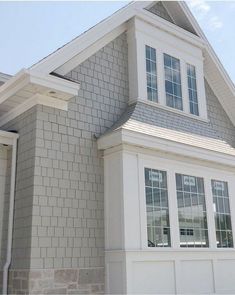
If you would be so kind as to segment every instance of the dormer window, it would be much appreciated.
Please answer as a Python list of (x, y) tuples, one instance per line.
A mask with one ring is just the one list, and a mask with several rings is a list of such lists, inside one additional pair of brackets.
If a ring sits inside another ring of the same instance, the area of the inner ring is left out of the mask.
[(158, 102), (157, 83), (157, 74), (156, 55), (156, 49), (146, 45), (145, 47), (146, 55), (146, 65), (147, 85), (147, 96), (148, 100), (156, 102)]
[(173, 57), (167, 54), (164, 54), (164, 59), (165, 79), (166, 103), (167, 107), (168, 106), (176, 109), (183, 110), (182, 96), (181, 83), (180, 62), (179, 59)]
[(199, 116), (198, 101), (197, 93), (196, 72), (195, 66), (188, 64), (187, 65), (187, 72), (188, 88), (189, 100), (190, 108), (190, 112), (191, 114)]

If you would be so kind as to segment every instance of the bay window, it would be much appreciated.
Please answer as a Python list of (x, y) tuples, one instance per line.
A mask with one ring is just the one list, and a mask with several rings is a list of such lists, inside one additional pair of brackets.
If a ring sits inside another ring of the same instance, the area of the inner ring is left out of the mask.
[(146, 223), (147, 247), (169, 247), (192, 248), (207, 248), (211, 247), (224, 248), (234, 248), (233, 240), (232, 221), (229, 199), (229, 182), (213, 179), (210, 175), (202, 173), (202, 177), (196, 176), (190, 173), (182, 173), (182, 169), (171, 170), (167, 165), (167, 172), (162, 164), (159, 168), (155, 168), (144, 167), (144, 179)]

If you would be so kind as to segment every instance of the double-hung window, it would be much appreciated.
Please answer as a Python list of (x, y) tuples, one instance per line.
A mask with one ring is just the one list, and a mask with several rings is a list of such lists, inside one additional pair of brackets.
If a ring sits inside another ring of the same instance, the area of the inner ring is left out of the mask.
[(188, 64), (187, 65), (187, 73), (188, 87), (189, 103), (190, 109), (190, 113), (194, 115), (199, 115), (198, 100), (197, 92), (196, 77), (196, 71), (195, 66)]
[(146, 61), (147, 89), (147, 96), (148, 100), (156, 102), (158, 102), (158, 98), (157, 81), (157, 73), (156, 54), (156, 49), (146, 45), (145, 47), (146, 57)]
[(178, 214), (180, 237), (180, 247), (209, 247), (208, 236), (207, 220), (205, 200), (204, 186), (204, 182), (203, 178), (188, 175), (176, 174), (176, 188), (177, 192)]
[(164, 54), (164, 59), (165, 79), (166, 103), (167, 107), (168, 106), (176, 109), (183, 110), (182, 96), (181, 83), (180, 61), (180, 60), (171, 56), (167, 54)]
[(228, 186), (227, 182), (220, 181), (216, 180), (212, 180), (211, 182), (212, 188), (214, 208), (215, 221), (216, 233), (217, 247), (220, 248), (228, 248), (233, 247), (233, 241), (232, 230), (230, 210), (229, 197), (228, 190)]
[(148, 243), (148, 247), (168, 247), (171, 245), (170, 238), (169, 209), (168, 206), (168, 196), (167, 179), (167, 175), (165, 171), (162, 171), (153, 169), (145, 168), (145, 185), (146, 199), (147, 227)]

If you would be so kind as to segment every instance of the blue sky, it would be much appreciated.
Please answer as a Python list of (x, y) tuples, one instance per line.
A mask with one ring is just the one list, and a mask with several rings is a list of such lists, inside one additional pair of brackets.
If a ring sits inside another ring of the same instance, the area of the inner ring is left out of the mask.
[[(14, 2), (0, 1), (0, 26), (1, 30), (0, 41), (0, 71), (5, 73), (14, 74), (23, 68), (28, 67), (77, 36), (128, 3), (123, 1), (83, 2), (29, 2)], [(216, 1), (193, 0), (188, 3), (192, 11), (220, 59), (224, 65), (232, 80), (235, 82), (235, 1)]]

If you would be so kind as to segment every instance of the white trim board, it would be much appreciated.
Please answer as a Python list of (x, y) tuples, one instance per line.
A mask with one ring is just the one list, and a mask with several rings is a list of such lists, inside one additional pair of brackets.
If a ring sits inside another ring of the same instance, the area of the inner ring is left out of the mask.
[(103, 150), (107, 150), (120, 145), (125, 144), (142, 147), (147, 149), (154, 150), (162, 151), (168, 153), (205, 161), (217, 163), (235, 168), (235, 156), (231, 155), (197, 147), (173, 141), (168, 140), (128, 130), (123, 129), (119, 129), (102, 137), (98, 139), (98, 149)]
[(20, 136), (16, 133), (6, 131), (0, 130), (0, 144), (11, 145), (12, 145), (16, 142), (14, 141)]
[(4, 115), (0, 118), (0, 127), (4, 125), (21, 114), (25, 112), (31, 108), (36, 105), (42, 105), (51, 107), (67, 111), (68, 109), (68, 102), (66, 101), (47, 96), (45, 95), (36, 94), (30, 98), (20, 105)]

